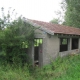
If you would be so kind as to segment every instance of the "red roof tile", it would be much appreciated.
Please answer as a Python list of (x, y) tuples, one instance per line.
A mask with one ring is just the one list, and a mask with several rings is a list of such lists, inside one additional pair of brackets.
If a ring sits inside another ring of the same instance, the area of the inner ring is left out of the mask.
[(57, 24), (55, 24), (47, 22), (39, 21), (35, 20), (31, 20), (32, 22), (38, 24), (38, 25), (44, 27), (42, 28), (47, 28), (45, 29), (55, 32), (53, 33), (63, 34), (67, 34), (76, 35), (80, 35), (80, 29), (78, 28), (71, 27)]

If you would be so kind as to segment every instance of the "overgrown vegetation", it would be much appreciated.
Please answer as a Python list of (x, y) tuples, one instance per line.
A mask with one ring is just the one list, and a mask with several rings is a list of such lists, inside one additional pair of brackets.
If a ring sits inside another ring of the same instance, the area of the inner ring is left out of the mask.
[(0, 58), (0, 79), (3, 80), (79, 80), (80, 78), (80, 54), (75, 55), (77, 54), (73, 55), (72, 55), (62, 58), (60, 58), (60, 57), (56, 59), (57, 60), (50, 62), (52, 63), (41, 68), (36, 68), (38, 67), (33, 68), (29, 65), (26, 64), (23, 68), (21, 66), (15, 67), (13, 66), (15, 65), (11, 65), (7, 64), (6, 68), (5, 65), (1, 65), (3, 64), (3, 59)]
[(22, 17), (21, 16), (17, 18), (13, 19), (12, 18), (12, 14), (9, 13), (11, 13), (10, 11), (10, 9), (6, 15), (5, 16), (4, 9), (4, 8), (1, 9), (2, 13), (2, 17), (0, 19), (0, 52), (5, 54), (1, 54), (4, 56), (5, 55), (4, 59), (7, 59), (5, 60), (7, 64), (8, 63), (13, 64), (15, 65), (18, 64), (16, 65), (23, 64), (24, 64), (26, 60), (27, 56), (27, 54), (23, 49), (28, 47), (29, 49), (29, 47), (33, 41), (34, 39), (34, 32), (35, 28), (30, 24)]

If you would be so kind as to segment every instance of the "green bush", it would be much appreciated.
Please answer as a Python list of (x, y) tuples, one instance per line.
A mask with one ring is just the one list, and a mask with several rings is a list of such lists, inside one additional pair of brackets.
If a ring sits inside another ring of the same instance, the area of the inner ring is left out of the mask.
[[(26, 64), (22, 67), (20, 64), (18, 67), (13, 64), (12, 65), (8, 64), (6, 64), (6, 66), (1, 64), (2, 59), (0, 62), (0, 79), (3, 80), (79, 80), (80, 78), (80, 54), (77, 55), (64, 57), (62, 58), (57, 58), (56, 60), (52, 61), (52, 63), (48, 65), (41, 67), (42, 68), (37, 67), (33, 67), (30, 65)], [(54, 66), (54, 69), (51, 68)]]

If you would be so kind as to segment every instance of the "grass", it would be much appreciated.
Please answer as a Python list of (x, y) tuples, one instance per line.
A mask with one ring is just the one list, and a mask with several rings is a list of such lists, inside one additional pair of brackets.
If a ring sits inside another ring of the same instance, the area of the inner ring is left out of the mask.
[(14, 67), (14, 65), (12, 65), (12, 66), (8, 64), (7, 65), (3, 65), (5, 64), (1, 61), (3, 60), (0, 60), (0, 80), (80, 80), (80, 54), (76, 55), (72, 55), (62, 58), (60, 58), (60, 57), (56, 59), (57, 60), (50, 62), (52, 63), (41, 68), (33, 68), (26, 64), (24, 67), (18, 66), (19, 67)]

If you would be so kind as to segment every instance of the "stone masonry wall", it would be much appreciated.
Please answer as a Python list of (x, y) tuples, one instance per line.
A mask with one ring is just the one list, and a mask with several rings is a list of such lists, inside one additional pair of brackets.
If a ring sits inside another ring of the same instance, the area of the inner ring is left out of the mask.
[(49, 64), (50, 62), (58, 56), (59, 48), (59, 38), (57, 36), (53, 36), (49, 35), (51, 36), (47, 35), (47, 39), (46, 37), (45, 41), (44, 45), (43, 43), (44, 47), (45, 48), (42, 48), (46, 50), (42, 50), (46, 52), (43, 52), (43, 65)]

